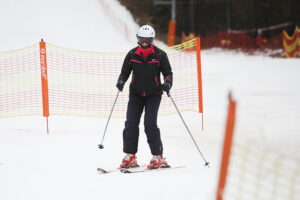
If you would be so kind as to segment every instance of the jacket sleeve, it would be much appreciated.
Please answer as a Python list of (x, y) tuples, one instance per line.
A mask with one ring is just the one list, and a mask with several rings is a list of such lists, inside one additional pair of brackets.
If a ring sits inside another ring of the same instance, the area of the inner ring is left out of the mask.
[(164, 51), (162, 54), (162, 57), (160, 67), (162, 73), (164, 77), (164, 81), (166, 82), (167, 80), (171, 85), (172, 87), (173, 79), (173, 74), (172, 69), (167, 55)]
[(131, 56), (131, 52), (129, 52), (126, 56), (123, 62), (123, 63), (120, 75), (119, 76), (118, 80), (122, 80), (125, 83), (128, 79), (132, 71), (132, 66), (130, 62)]

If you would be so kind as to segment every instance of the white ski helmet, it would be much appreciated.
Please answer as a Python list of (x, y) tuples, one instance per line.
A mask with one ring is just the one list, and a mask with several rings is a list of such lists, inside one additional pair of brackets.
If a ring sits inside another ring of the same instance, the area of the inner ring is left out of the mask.
[(144, 38), (152, 38), (154, 41), (155, 35), (155, 30), (149, 25), (143, 25), (138, 31), (137, 33), (137, 37)]

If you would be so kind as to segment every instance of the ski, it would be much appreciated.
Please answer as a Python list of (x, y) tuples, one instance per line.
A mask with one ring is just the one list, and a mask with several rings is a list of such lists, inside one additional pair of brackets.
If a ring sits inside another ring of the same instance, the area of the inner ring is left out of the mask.
[(138, 166), (140, 167), (128, 168), (121, 168), (107, 169), (109, 170), (101, 168), (97, 168), (98, 173), (101, 174), (105, 174), (112, 173), (120, 171), (124, 169), (131, 169), (129, 170), (138, 169), (142, 169), (147, 166), (146, 165), (146, 164), (142, 165)]
[(131, 170), (131, 168), (125, 169), (124, 168), (119, 170), (120, 172), (125, 173), (139, 173), (146, 172), (161, 171), (169, 170), (174, 169), (184, 168), (186, 166), (174, 166), (176, 167), (163, 168), (151, 169), (147, 168), (139, 169), (132, 168)]
[(97, 168), (97, 171), (101, 174), (106, 174), (120, 171), (121, 169), (122, 168), (117, 168), (108, 170), (101, 168)]

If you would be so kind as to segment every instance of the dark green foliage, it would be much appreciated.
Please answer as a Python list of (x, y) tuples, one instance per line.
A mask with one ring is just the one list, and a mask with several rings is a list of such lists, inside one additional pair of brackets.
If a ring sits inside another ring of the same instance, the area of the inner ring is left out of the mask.
[[(294, 31), (295, 25), (300, 25), (300, 0), (177, 0), (176, 18), (177, 22), (177, 27), (176, 32), (178, 37), (180, 37), (182, 32), (187, 33), (194, 32), (198, 35), (205, 37), (211, 36), (220, 31), (226, 31), (227, 29), (238, 30), (248, 30), (248, 35), (255, 37), (256, 35), (256, 29), (288, 22), (292, 22), (294, 24), (284, 29), (291, 33)], [(171, 17), (171, 6), (167, 5), (154, 5), (153, 0), (120, 0), (120, 2), (128, 8), (133, 14), (136, 20), (140, 24), (148, 23), (153, 24), (159, 35), (163, 35), (167, 33), (168, 27), (168, 23)], [(271, 31), (266, 31), (264, 34), (265, 37), (271, 37), (279, 34), (282, 32), (283, 28)]]

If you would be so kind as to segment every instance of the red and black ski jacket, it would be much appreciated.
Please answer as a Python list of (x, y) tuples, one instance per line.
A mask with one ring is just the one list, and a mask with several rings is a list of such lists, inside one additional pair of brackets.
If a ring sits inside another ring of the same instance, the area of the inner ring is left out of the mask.
[(130, 93), (135, 93), (142, 96), (146, 96), (156, 94), (162, 94), (160, 75), (162, 73), (164, 80), (169, 82), (172, 87), (172, 70), (167, 55), (164, 51), (153, 45), (151, 47), (147, 49), (144, 49), (139, 46), (130, 50), (124, 60), (122, 68), (121, 73), (118, 80), (123, 80), (121, 81), (126, 82), (132, 71), (132, 78), (130, 86)]

